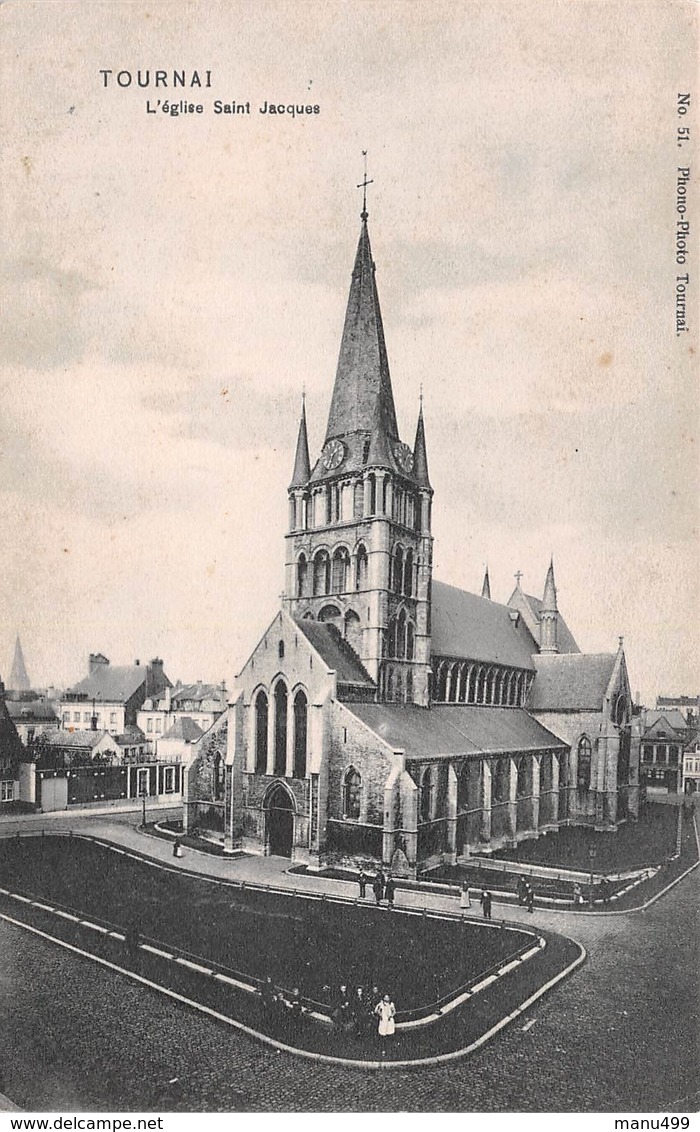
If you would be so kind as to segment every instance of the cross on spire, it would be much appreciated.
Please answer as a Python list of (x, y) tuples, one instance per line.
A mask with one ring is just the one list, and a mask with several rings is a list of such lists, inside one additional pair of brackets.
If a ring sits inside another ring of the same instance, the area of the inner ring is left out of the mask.
[(520, 582), (522, 577), (523, 577), (523, 573), (521, 571), (517, 571), (514, 576), (516, 580), (518, 587), (520, 586)]
[(364, 175), (363, 182), (358, 185), (358, 188), (363, 187), (363, 209), (361, 215), (361, 220), (366, 221), (368, 217), (366, 203), (366, 189), (368, 185), (373, 183), (373, 180), (367, 178), (367, 151), (362, 151), (364, 162)]

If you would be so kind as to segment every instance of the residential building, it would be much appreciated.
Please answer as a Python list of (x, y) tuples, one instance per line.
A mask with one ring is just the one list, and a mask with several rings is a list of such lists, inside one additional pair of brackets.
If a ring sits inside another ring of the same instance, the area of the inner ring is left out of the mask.
[(66, 692), (60, 705), (61, 724), (64, 729), (84, 730), (91, 729), (108, 731), (113, 736), (123, 734), (127, 727), (137, 723), (138, 712), (147, 698), (160, 696), (171, 684), (163, 670), (163, 660), (156, 658), (147, 665), (141, 665), (139, 661), (129, 666), (113, 666), (103, 654), (90, 654), (88, 676)]

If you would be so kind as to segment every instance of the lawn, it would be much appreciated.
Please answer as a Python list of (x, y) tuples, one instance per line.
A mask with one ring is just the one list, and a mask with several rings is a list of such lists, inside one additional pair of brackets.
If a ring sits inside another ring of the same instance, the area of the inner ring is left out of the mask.
[(83, 839), (45, 836), (0, 841), (0, 882), (4, 886), (109, 922), (122, 929), (137, 920), (142, 935), (260, 980), (269, 974), (274, 982), (288, 988), (298, 985), (304, 997), (324, 1001), (324, 987), (337, 987), (340, 983), (374, 985), (390, 992), (401, 1010), (417, 1008), (447, 995), (473, 977), (519, 950), (530, 938), (521, 931), (445, 921), (429, 916), (407, 916), (373, 908), (369, 901), (363, 907), (263, 892), (160, 869)]

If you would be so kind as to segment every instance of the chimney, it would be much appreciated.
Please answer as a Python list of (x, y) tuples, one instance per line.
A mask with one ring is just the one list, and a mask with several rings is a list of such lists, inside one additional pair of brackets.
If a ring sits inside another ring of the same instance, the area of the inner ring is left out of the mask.
[(147, 667), (146, 694), (151, 697), (157, 696), (163, 689), (166, 683), (163, 670), (164, 664), (163, 660), (156, 657), (150, 661)]
[(89, 675), (92, 676), (96, 670), (102, 666), (109, 665), (109, 660), (102, 654), (90, 654), (88, 666)]

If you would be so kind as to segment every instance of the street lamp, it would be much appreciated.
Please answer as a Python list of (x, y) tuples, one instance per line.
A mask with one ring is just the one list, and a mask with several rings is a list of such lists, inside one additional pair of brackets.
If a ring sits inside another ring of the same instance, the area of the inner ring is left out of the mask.
[(594, 873), (593, 871), (596, 854), (596, 849), (594, 846), (590, 846), (588, 851), (590, 866), (590, 877), (589, 900), (590, 907), (592, 907), (594, 902), (594, 896), (593, 881)]

